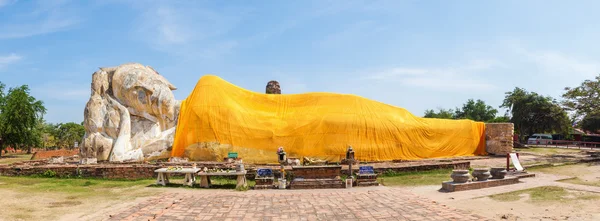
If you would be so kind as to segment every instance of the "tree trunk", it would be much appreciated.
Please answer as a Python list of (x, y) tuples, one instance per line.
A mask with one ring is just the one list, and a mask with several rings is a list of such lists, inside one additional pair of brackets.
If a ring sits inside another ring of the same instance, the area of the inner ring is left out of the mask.
[(32, 148), (31, 146), (28, 146), (27, 154), (31, 154)]

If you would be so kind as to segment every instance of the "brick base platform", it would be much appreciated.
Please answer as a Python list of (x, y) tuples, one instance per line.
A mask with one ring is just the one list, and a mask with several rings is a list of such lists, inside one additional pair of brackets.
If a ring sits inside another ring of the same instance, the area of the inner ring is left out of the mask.
[[(62, 164), (47, 164), (46, 160), (36, 160), (16, 163), (9, 165), (0, 165), (0, 176), (24, 176), (39, 175), (49, 170), (54, 172), (61, 177), (83, 177), (113, 179), (147, 179), (156, 177), (154, 170), (164, 167), (173, 166), (178, 166), (191, 167), (193, 163), (197, 163), (197, 167), (204, 168), (202, 167), (225, 169), (235, 169), (234, 165), (222, 162), (194, 162), (172, 163), (168, 162), (152, 163), (103, 163), (87, 165), (77, 164), (75, 162)], [(437, 169), (454, 169), (469, 168), (471, 162), (467, 161), (442, 162), (429, 160), (422, 162), (388, 163), (380, 164), (374, 164), (374, 169), (376, 173), (381, 173), (390, 171), (397, 172), (420, 171), (425, 171)], [(258, 166), (254, 165), (246, 165), (247, 173), (247, 178), (253, 180)], [(273, 166), (273, 172), (276, 177), (280, 176), (278, 167)], [(340, 171), (343, 175), (347, 173), (347, 166), (342, 166)], [(286, 171), (291, 171), (292, 167), (286, 166)], [(268, 166), (261, 166), (261, 168), (272, 168)]]
[(255, 178), (255, 182), (254, 189), (258, 190), (263, 189), (275, 189), (274, 181), (274, 177), (267, 177), (265, 178)]
[(455, 183), (452, 181), (447, 181), (442, 183), (442, 191), (449, 192), (461, 191), (486, 188), (498, 186), (505, 185), (515, 184), (519, 182), (519, 177), (506, 177), (503, 179), (491, 179), (484, 181), (470, 181), (466, 183)]
[(379, 184), (377, 181), (377, 174), (370, 174), (364, 175), (358, 174), (357, 176), (356, 183), (355, 185), (360, 187), (371, 186), (378, 186)]

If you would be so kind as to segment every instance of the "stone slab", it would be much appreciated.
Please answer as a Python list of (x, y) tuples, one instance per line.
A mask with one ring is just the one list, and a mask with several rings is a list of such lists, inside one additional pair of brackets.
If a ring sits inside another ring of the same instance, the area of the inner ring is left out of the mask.
[(338, 178), (339, 179), (294, 179), (290, 184), (290, 189), (326, 189), (341, 188), (345, 188), (345, 184), (344, 181)]
[(264, 190), (271, 189), (275, 189), (275, 186), (273, 185), (254, 185), (253, 189), (258, 190)]
[(489, 179), (485, 181), (470, 181), (466, 183), (455, 183), (452, 181), (447, 181), (442, 183), (442, 191), (448, 192), (452, 192), (470, 190), (486, 188), (505, 185), (515, 184), (519, 182), (519, 177), (506, 177), (503, 179)]
[(180, 170), (176, 169), (170, 170), (167, 168), (161, 168), (154, 171), (157, 173), (184, 173), (182, 174), (189, 173), (196, 173), (201, 170), (198, 168), (183, 168)]

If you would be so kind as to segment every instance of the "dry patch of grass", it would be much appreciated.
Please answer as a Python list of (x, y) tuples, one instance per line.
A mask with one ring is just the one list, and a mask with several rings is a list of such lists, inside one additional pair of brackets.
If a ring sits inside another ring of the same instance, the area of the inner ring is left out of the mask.
[(440, 169), (438, 170), (425, 171), (417, 172), (386, 172), (379, 176), (379, 177), (383, 178), (383, 182), (385, 186), (412, 186), (435, 185), (440, 185), (442, 182), (451, 180), (450, 176), (453, 170), (449, 169)]
[(600, 172), (600, 167), (596, 165), (596, 166), (589, 164), (565, 164), (567, 165), (555, 166), (549, 166), (551, 165), (546, 166), (532, 167), (526, 169), (529, 171), (534, 172), (538, 172), (550, 174), (569, 176), (574, 176), (583, 175), (591, 173), (595, 173)]
[(562, 154), (576, 153), (581, 151), (577, 149), (556, 148), (549, 148), (535, 147), (533, 148), (523, 149), (520, 151), (518, 152), (528, 153), (526, 152), (533, 153), (541, 154), (545, 155)]
[(525, 198), (527, 202), (534, 203), (552, 203), (572, 201), (581, 200), (591, 200), (600, 199), (600, 194), (578, 191), (568, 190), (561, 187), (551, 186), (544, 186), (540, 187), (516, 191), (488, 196), (494, 200), (507, 202), (508, 201), (518, 201)]
[(95, 179), (70, 179), (48, 178), (24, 177), (0, 177), (0, 195), (5, 196), (12, 200), (6, 201), (0, 201), (0, 213), (5, 218), (9, 220), (17, 220), (21, 219), (30, 220), (59, 220), (63, 215), (80, 214), (75, 216), (81, 216), (105, 209), (112, 205), (130, 202), (140, 197), (146, 197), (154, 195), (162, 191), (155, 188), (144, 188), (154, 183), (154, 180), (122, 181)]
[(13, 163), (24, 161), (28, 161), (31, 159), (32, 155), (33, 154), (11, 154), (5, 155), (3, 154), (0, 158), (0, 165), (12, 164)]
[(576, 177), (572, 178), (560, 180), (558, 181), (568, 183), (582, 185), (595, 186), (600, 187), (600, 179), (596, 178), (597, 179), (587, 179)]

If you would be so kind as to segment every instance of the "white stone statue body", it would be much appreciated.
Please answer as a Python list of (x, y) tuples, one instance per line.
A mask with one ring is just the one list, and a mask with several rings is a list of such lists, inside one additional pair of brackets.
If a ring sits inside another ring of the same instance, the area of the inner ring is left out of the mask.
[(84, 124), (86, 133), (80, 150), (81, 158), (96, 158), (101, 161), (105, 160), (114, 161), (138, 161), (160, 157), (168, 157), (173, 140), (180, 105), (180, 101), (175, 100), (172, 90), (177, 89), (151, 67), (135, 63), (121, 65), (117, 67), (102, 68), (92, 75), (91, 97), (86, 106), (84, 113)]

